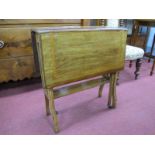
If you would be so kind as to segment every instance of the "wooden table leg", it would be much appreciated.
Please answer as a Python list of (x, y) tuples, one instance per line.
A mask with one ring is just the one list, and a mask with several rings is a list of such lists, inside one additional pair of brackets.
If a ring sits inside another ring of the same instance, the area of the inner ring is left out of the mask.
[(116, 99), (117, 101), (116, 96), (116, 87), (117, 77), (117, 73), (114, 73), (110, 75), (110, 80), (109, 91), (108, 106), (110, 108), (115, 108), (116, 106)]
[(49, 101), (46, 95), (45, 96), (45, 101), (46, 113), (47, 116), (50, 115), (49, 102)]
[(98, 97), (102, 97), (102, 93), (104, 85), (103, 83), (101, 86), (100, 84), (98, 95)]
[(53, 90), (47, 89), (47, 93), (49, 101), (49, 106), (50, 112), (52, 116), (53, 121), (54, 129), (55, 132), (59, 132), (59, 128), (58, 121), (57, 113), (55, 109), (54, 100)]
[(119, 85), (119, 71), (117, 74), (117, 78), (116, 85)]
[(155, 62), (155, 58), (153, 62), (153, 63), (150, 74), (152, 76), (154, 72)]
[[(150, 54), (152, 56), (155, 43), (155, 34), (153, 40), (153, 41)], [(149, 58), (148, 61), (149, 63), (151, 60), (151, 58)], [(150, 74), (151, 76), (151, 73)]]
[(137, 59), (136, 62), (136, 71), (134, 72), (135, 76), (135, 80), (138, 79), (139, 73), (140, 75), (140, 69), (142, 61), (142, 59)]
[(108, 78), (108, 75), (103, 75), (103, 84), (102, 84), (99, 86), (98, 97), (102, 97), (103, 88)]

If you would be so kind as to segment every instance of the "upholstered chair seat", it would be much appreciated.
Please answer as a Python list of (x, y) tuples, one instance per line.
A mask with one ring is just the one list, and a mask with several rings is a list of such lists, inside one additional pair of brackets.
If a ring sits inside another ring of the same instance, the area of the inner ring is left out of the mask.
[[(126, 51), (125, 60), (129, 60), (130, 62), (129, 67), (133, 66), (132, 65), (132, 61), (136, 61), (136, 69), (134, 73), (135, 75), (135, 79), (137, 79), (138, 78), (141, 65), (141, 61), (143, 57), (144, 53), (144, 50), (141, 48), (129, 45), (126, 45)], [(111, 27), (117, 27), (124, 26), (124, 24), (123, 20), (115, 19), (110, 19), (104, 20), (106, 19), (100, 19), (98, 23), (98, 25), (106, 26)], [(154, 63), (155, 65), (155, 62)]]
[(141, 48), (133, 46), (127, 45), (126, 48), (126, 53), (125, 60), (135, 60), (143, 58), (144, 52), (145, 51)]

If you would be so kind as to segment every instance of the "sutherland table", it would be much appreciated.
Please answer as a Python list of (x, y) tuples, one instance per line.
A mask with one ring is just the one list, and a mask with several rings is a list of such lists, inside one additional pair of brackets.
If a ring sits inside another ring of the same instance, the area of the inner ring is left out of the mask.
[[(32, 36), (33, 46), (34, 52), (38, 53), (41, 77), (42, 77), (42, 82), (45, 94), (46, 108), (46, 115), (51, 114), (53, 119), (54, 129), (55, 133), (59, 131), (57, 112), (56, 112), (54, 103), (54, 99), (60, 97), (71, 94), (76, 92), (94, 87), (100, 84), (99, 93), (100, 97), (105, 82), (110, 80), (109, 92), (108, 107), (110, 108), (114, 108), (116, 104), (116, 86), (117, 72), (124, 68), (125, 53), (127, 30), (122, 28), (114, 28), (92, 27), (55, 27), (57, 28), (43, 29), (37, 29), (32, 31)], [(36, 60), (36, 66), (38, 63)], [(80, 81), (85, 80), (87, 81)], [(38, 72), (38, 70), (35, 71)]]

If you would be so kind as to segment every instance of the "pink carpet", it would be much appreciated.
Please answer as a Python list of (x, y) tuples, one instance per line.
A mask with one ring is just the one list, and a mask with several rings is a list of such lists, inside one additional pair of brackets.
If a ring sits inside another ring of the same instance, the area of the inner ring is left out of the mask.
[[(107, 101), (108, 85), (107, 83), (104, 89), (102, 98), (97, 98), (98, 87), (60, 98), (55, 100), (56, 108), (59, 113), (60, 132), (57, 134), (95, 134), (93, 135), (99, 134), (103, 135), (106, 134), (111, 135), (115, 134), (119, 135), (126, 134), (147, 134), (145, 135), (155, 134), (155, 75), (149, 76), (151, 65), (145, 62), (141, 69), (141, 75), (138, 80), (134, 80), (134, 76), (133, 74), (135, 67), (131, 69), (126, 66), (125, 70), (121, 72), (120, 77), (120, 84), (117, 88), (117, 92), (118, 100), (117, 108), (112, 110), (107, 108)], [(0, 134), (44, 134), (53, 134), (51, 117), (45, 115), (44, 99), (43, 92), (42, 88), (40, 83), (35, 83), (30, 85), (23, 85), (18, 87), (12, 88), (5, 88), (0, 90)]]

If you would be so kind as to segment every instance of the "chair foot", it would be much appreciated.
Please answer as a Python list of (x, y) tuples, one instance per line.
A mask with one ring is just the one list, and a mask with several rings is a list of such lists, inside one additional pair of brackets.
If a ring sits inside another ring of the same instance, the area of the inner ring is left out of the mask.
[(154, 72), (155, 63), (155, 59), (154, 58), (153, 64), (151, 69), (150, 76), (152, 76)]
[(150, 63), (151, 59), (148, 59), (148, 63)]
[(136, 71), (134, 72), (135, 76), (135, 80), (138, 79), (140, 72), (140, 68), (142, 63), (142, 59), (137, 59), (136, 62)]

